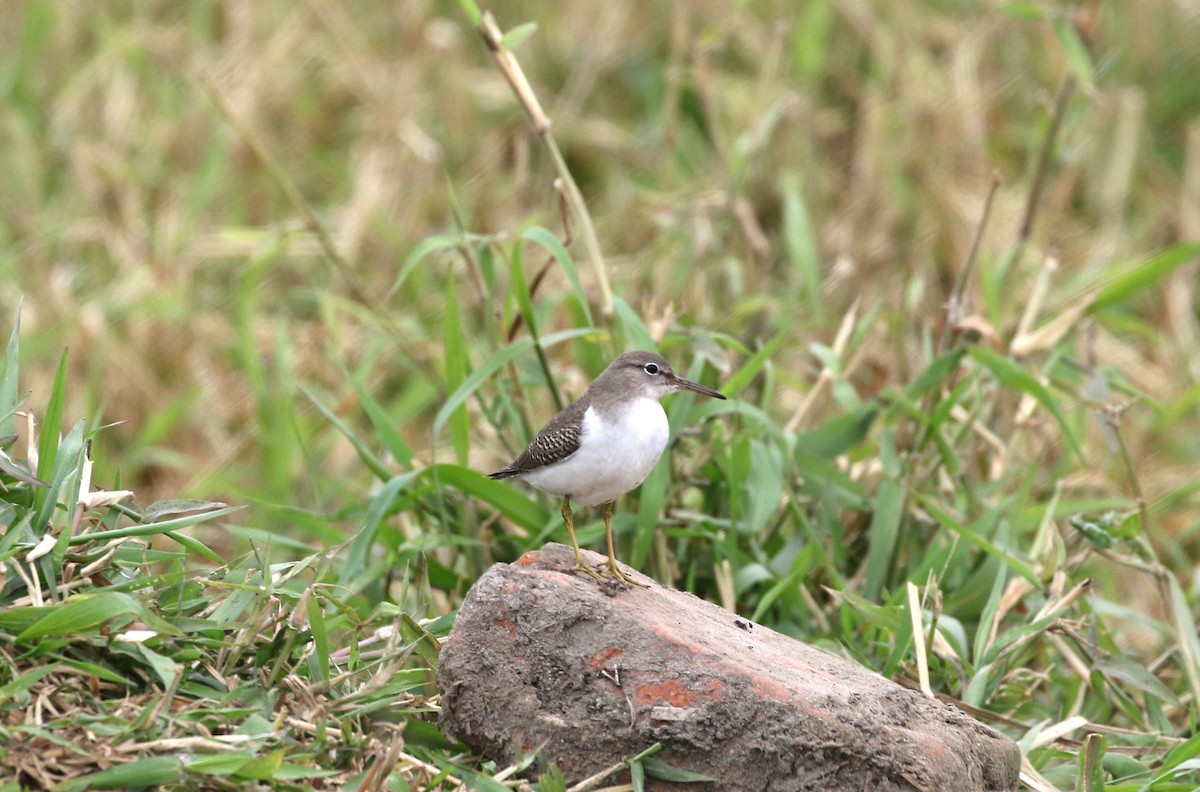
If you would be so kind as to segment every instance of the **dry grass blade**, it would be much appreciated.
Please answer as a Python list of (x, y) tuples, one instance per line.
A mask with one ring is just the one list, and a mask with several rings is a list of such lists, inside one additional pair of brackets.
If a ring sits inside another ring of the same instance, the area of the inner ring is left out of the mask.
[(484, 12), (480, 30), (487, 48), (530, 119), (534, 132), (542, 139), (547, 148), (579, 229), (586, 252), (592, 264), (601, 295), (601, 312), (606, 318), (614, 314), (613, 296), (599, 241), (584, 199), (564, 159), (551, 130), (551, 125), (516, 58), (502, 44), (503, 35), (491, 13)]

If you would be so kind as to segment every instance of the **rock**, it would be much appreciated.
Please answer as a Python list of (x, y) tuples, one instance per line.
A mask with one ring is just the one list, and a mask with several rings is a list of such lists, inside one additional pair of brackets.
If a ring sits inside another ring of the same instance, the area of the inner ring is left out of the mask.
[[(664, 747), (654, 758), (713, 779), (713, 783), (678, 784), (648, 780), (648, 789), (729, 790), (964, 792), (1017, 789), (1020, 753), (1014, 742), (950, 705), (931, 700), (860, 667), (755, 624), (686, 593), (662, 587), (626, 567), (625, 571), (649, 588), (602, 583), (570, 570), (575, 560), (569, 547), (553, 544), (521, 557), (514, 565), (496, 564), (471, 588), (440, 656), (438, 682), (443, 695), (442, 730), (503, 765), (539, 749), (571, 779), (581, 779), (633, 756), (658, 741)], [(599, 564), (603, 557), (588, 552), (589, 562)]]

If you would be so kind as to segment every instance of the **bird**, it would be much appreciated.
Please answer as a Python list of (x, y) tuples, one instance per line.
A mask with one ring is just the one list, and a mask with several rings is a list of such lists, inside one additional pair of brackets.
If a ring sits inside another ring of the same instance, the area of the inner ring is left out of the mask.
[[(641, 485), (663, 453), (669, 437), (669, 423), (659, 400), (672, 392), (686, 390), (723, 400), (727, 398), (722, 393), (678, 376), (664, 357), (648, 351), (632, 351), (621, 354), (596, 378), (582, 396), (555, 415), (512, 463), (488, 475), (493, 480), (520, 478), (536, 488), (562, 498), (561, 511), (574, 551), (577, 569), (601, 581), (611, 577), (627, 584), (634, 583), (617, 566), (611, 522), (615, 499)], [(596, 570), (585, 562), (576, 537), (571, 502), (585, 506), (602, 505), (608, 552), (608, 562)]]

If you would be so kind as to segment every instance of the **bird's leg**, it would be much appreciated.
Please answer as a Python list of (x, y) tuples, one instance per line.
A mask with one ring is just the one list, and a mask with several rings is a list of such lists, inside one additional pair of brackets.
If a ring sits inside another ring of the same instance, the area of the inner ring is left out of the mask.
[(588, 565), (583, 558), (576, 536), (573, 524), (573, 514), (569, 504), (570, 496), (565, 496), (563, 500), (561, 511), (574, 551), (576, 559), (576, 565), (573, 569), (583, 571), (587, 573), (598, 580), (602, 578), (602, 574)]
[(614, 502), (610, 501), (602, 506), (602, 514), (606, 530), (606, 534), (608, 554), (608, 561), (600, 574), (614, 577), (625, 583), (645, 587), (645, 585), (632, 580), (620, 570), (615, 554), (612, 528), (611, 524)]

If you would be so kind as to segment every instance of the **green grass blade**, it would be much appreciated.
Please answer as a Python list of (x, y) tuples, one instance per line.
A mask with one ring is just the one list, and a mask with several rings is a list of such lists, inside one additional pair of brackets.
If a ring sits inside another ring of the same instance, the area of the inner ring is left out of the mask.
[(793, 174), (784, 178), (781, 188), (783, 199), (783, 231), (784, 245), (789, 259), (799, 275), (802, 286), (802, 299), (812, 315), (818, 316), (822, 313), (821, 292), (822, 272), (815, 232), (805, 202), (800, 182)]
[(68, 781), (58, 786), (54, 792), (83, 792), (90, 789), (141, 789), (182, 782), (184, 777), (181, 759), (175, 756), (159, 756), (136, 760)]
[(529, 332), (536, 342), (539, 335), (537, 318), (533, 308), (531, 295), (525, 271), (524, 260), (520, 246), (513, 249), (510, 270), (510, 290), (517, 304), (517, 309)]
[(1049, 411), (1058, 425), (1065, 442), (1081, 464), (1085, 462), (1082, 451), (1068, 425), (1064, 414), (1057, 400), (1043, 384), (1029, 371), (1015, 362), (982, 345), (977, 345), (971, 349), (971, 357), (991, 372), (1003, 386), (1028, 394)]
[[(70, 489), (69, 482), (79, 470), (83, 452), (83, 438), (84, 422), (80, 419), (59, 445), (57, 438), (53, 447), (50, 488), (34, 488), (36, 513), (33, 523), (34, 532), (40, 536), (50, 528), (52, 516), (60, 501), (67, 510), (72, 509), (78, 493)], [(44, 464), (45, 456), (39, 462), (39, 470), (47, 470)], [(38, 495), (43, 495), (38, 506)], [(43, 439), (48, 435), (43, 434)]]
[(764, 531), (768, 522), (778, 509), (784, 485), (784, 469), (783, 454), (774, 443), (766, 443), (756, 438), (750, 440), (750, 468), (753, 472), (745, 492), (748, 501), (743, 525), (738, 526), (739, 530), (744, 530), (755, 536), (760, 536)]
[[(42, 480), (50, 480), (56, 468), (56, 460), (59, 450), (59, 436), (62, 424), (66, 385), (67, 350), (63, 350), (50, 397), (43, 419), (38, 440), (38, 470), (33, 472)], [(34, 509), (38, 516), (34, 524), (35, 530), (44, 531), (48, 524), (50, 511), (53, 507), (54, 499), (58, 494), (57, 490), (34, 488)]]
[(463, 11), (469, 22), (474, 27), (478, 27), (482, 21), (482, 13), (474, 0), (458, 0), (460, 7)]
[(908, 398), (915, 401), (929, 392), (940, 387), (957, 371), (966, 350), (962, 348), (957, 348), (942, 355), (933, 361), (906, 387), (905, 392)]
[[(1040, 589), (1041, 583), (1039, 576), (1027, 562), (1013, 555), (998, 544), (987, 538), (979, 531), (955, 518), (930, 496), (919, 492), (917, 496), (921, 504), (939, 524), (983, 550), (989, 555), (1000, 559), (1013, 570)], [(994, 511), (983, 519), (992, 519), (995, 515)]]
[(1061, 47), (1069, 68), (1074, 76), (1090, 91), (1095, 89), (1095, 70), (1086, 45), (1081, 38), (1073, 20), (1074, 14), (1064, 12), (1054, 14), (1051, 18), (1052, 27)]
[[(400, 467), (406, 469), (411, 468), (413, 463), (413, 450), (396, 429), (395, 422), (357, 378), (347, 374), (347, 378), (358, 397), (370, 421), (373, 429), (383, 446)], [(372, 465), (372, 470), (378, 475), (379, 471)]]
[(550, 514), (536, 502), (523, 493), (510, 481), (493, 481), (480, 473), (465, 467), (447, 464), (439, 464), (426, 469), (425, 474), (430, 478), (480, 500), (496, 508), (508, 519), (528, 531), (540, 530), (547, 522)]
[(60, 604), (50, 608), (48, 613), (17, 635), (17, 643), (31, 643), (44, 636), (51, 635), (63, 636), (75, 634), (93, 634), (101, 625), (122, 626), (136, 618), (144, 618), (144, 606), (139, 600), (127, 594), (113, 591), (105, 591), (100, 593), (74, 595)]
[(502, 35), (500, 42), (500, 48), (504, 50), (511, 50), (515, 49), (537, 30), (538, 26), (536, 22), (528, 22), (519, 25), (509, 30)]
[(619, 320), (624, 332), (624, 351), (635, 350), (656, 351), (657, 347), (648, 329), (641, 318), (625, 300), (618, 296), (614, 296), (614, 306)]
[(301, 386), (300, 390), (318, 410), (324, 418), (342, 434), (351, 443), (359, 457), (377, 478), (385, 481), (390, 478), (391, 474), (387, 467), (374, 453), (358, 435), (351, 426), (325, 406), (317, 396), (306, 387)]
[(892, 432), (888, 430), (880, 435), (880, 449), (883, 466), (883, 475), (875, 500), (872, 519), (868, 533), (868, 548), (863, 596), (872, 600), (877, 599), (888, 579), (891, 561), (898, 543), (906, 499), (906, 494), (900, 461), (897, 456)]
[(94, 532), (73, 536), (70, 541), (71, 545), (105, 542), (114, 539), (138, 536), (163, 535), (217, 519), (246, 508), (242, 506), (231, 506), (213, 511), (189, 515), (165, 521)]
[(435, 252), (458, 247), (463, 242), (459, 237), (448, 235), (439, 235), (424, 239), (415, 246), (404, 261), (388, 294), (389, 298), (398, 292), (412, 273), (425, 257)]
[(12, 331), (6, 348), (3, 369), (0, 373), (0, 437), (15, 434), (15, 412), (18, 402), (18, 378), (20, 365), (19, 338), (21, 311), (21, 305), (19, 302)]
[(329, 660), (331, 649), (328, 630), (323, 609), (321, 604), (317, 597), (309, 595), (305, 601), (308, 621), (313, 641), (313, 651), (310, 655), (310, 662), (315, 662), (316, 672), (309, 677), (312, 681), (328, 682), (330, 678), (330, 669)]
[[(435, 417), (432, 427), (432, 433), (436, 436), (452, 414), (457, 409), (500, 369), (533, 347), (533, 341), (529, 338), (520, 338), (495, 351), (464, 379), (461, 385), (449, 395)], [(565, 330), (541, 338), (541, 344), (545, 349), (565, 341), (595, 332), (590, 328)]]
[[(469, 366), (466, 342), (462, 329), (455, 281), (451, 278), (447, 280), (445, 299), (445, 315), (443, 329), (446, 392), (455, 392), (466, 378)], [(448, 420), (452, 445), (458, 462), (464, 465), (469, 454), (470, 440), (469, 414), (464, 403), (449, 413)], [(520, 267), (519, 260), (514, 260), (514, 267)]]
[(735, 372), (721, 383), (719, 390), (729, 398), (733, 398), (754, 380), (773, 357), (781, 346), (790, 336), (789, 329), (785, 328), (764, 345), (753, 355)]
[(1200, 242), (1189, 242), (1174, 246), (1163, 251), (1142, 264), (1113, 278), (1101, 290), (1089, 307), (1089, 313), (1095, 313), (1116, 305), (1126, 302), (1138, 293), (1158, 284), (1167, 276), (1177, 268), (1200, 257)]
[(633, 552), (628, 561), (635, 569), (643, 569), (656, 533), (668, 492), (670, 476), (670, 460), (663, 456), (651, 471), (639, 490), (638, 510), (635, 521)]
[(376, 492), (367, 505), (366, 514), (359, 530), (350, 543), (346, 552), (345, 560), (339, 573), (339, 585), (347, 586), (360, 577), (367, 568), (377, 532), (385, 516), (400, 493), (421, 475), (423, 471), (418, 470), (404, 473), (391, 478)]
[(1192, 712), (1200, 700), (1200, 635), (1185, 593), (1177, 578), (1172, 575), (1167, 575), (1167, 583), (1170, 593), (1170, 609), (1171, 623), (1175, 629), (1180, 657), (1192, 697)]
[(586, 318), (588, 326), (594, 326), (594, 321), (590, 310), (588, 297), (583, 287), (579, 273), (569, 252), (551, 232), (541, 226), (536, 226), (523, 231), (521, 238), (535, 243), (545, 248), (554, 258), (562, 269), (572, 286), (579, 304)]
[(859, 445), (868, 435), (879, 413), (878, 406), (869, 404), (855, 412), (834, 417), (813, 429), (798, 436), (795, 441), (797, 447), (810, 454), (828, 459), (832, 459)]

